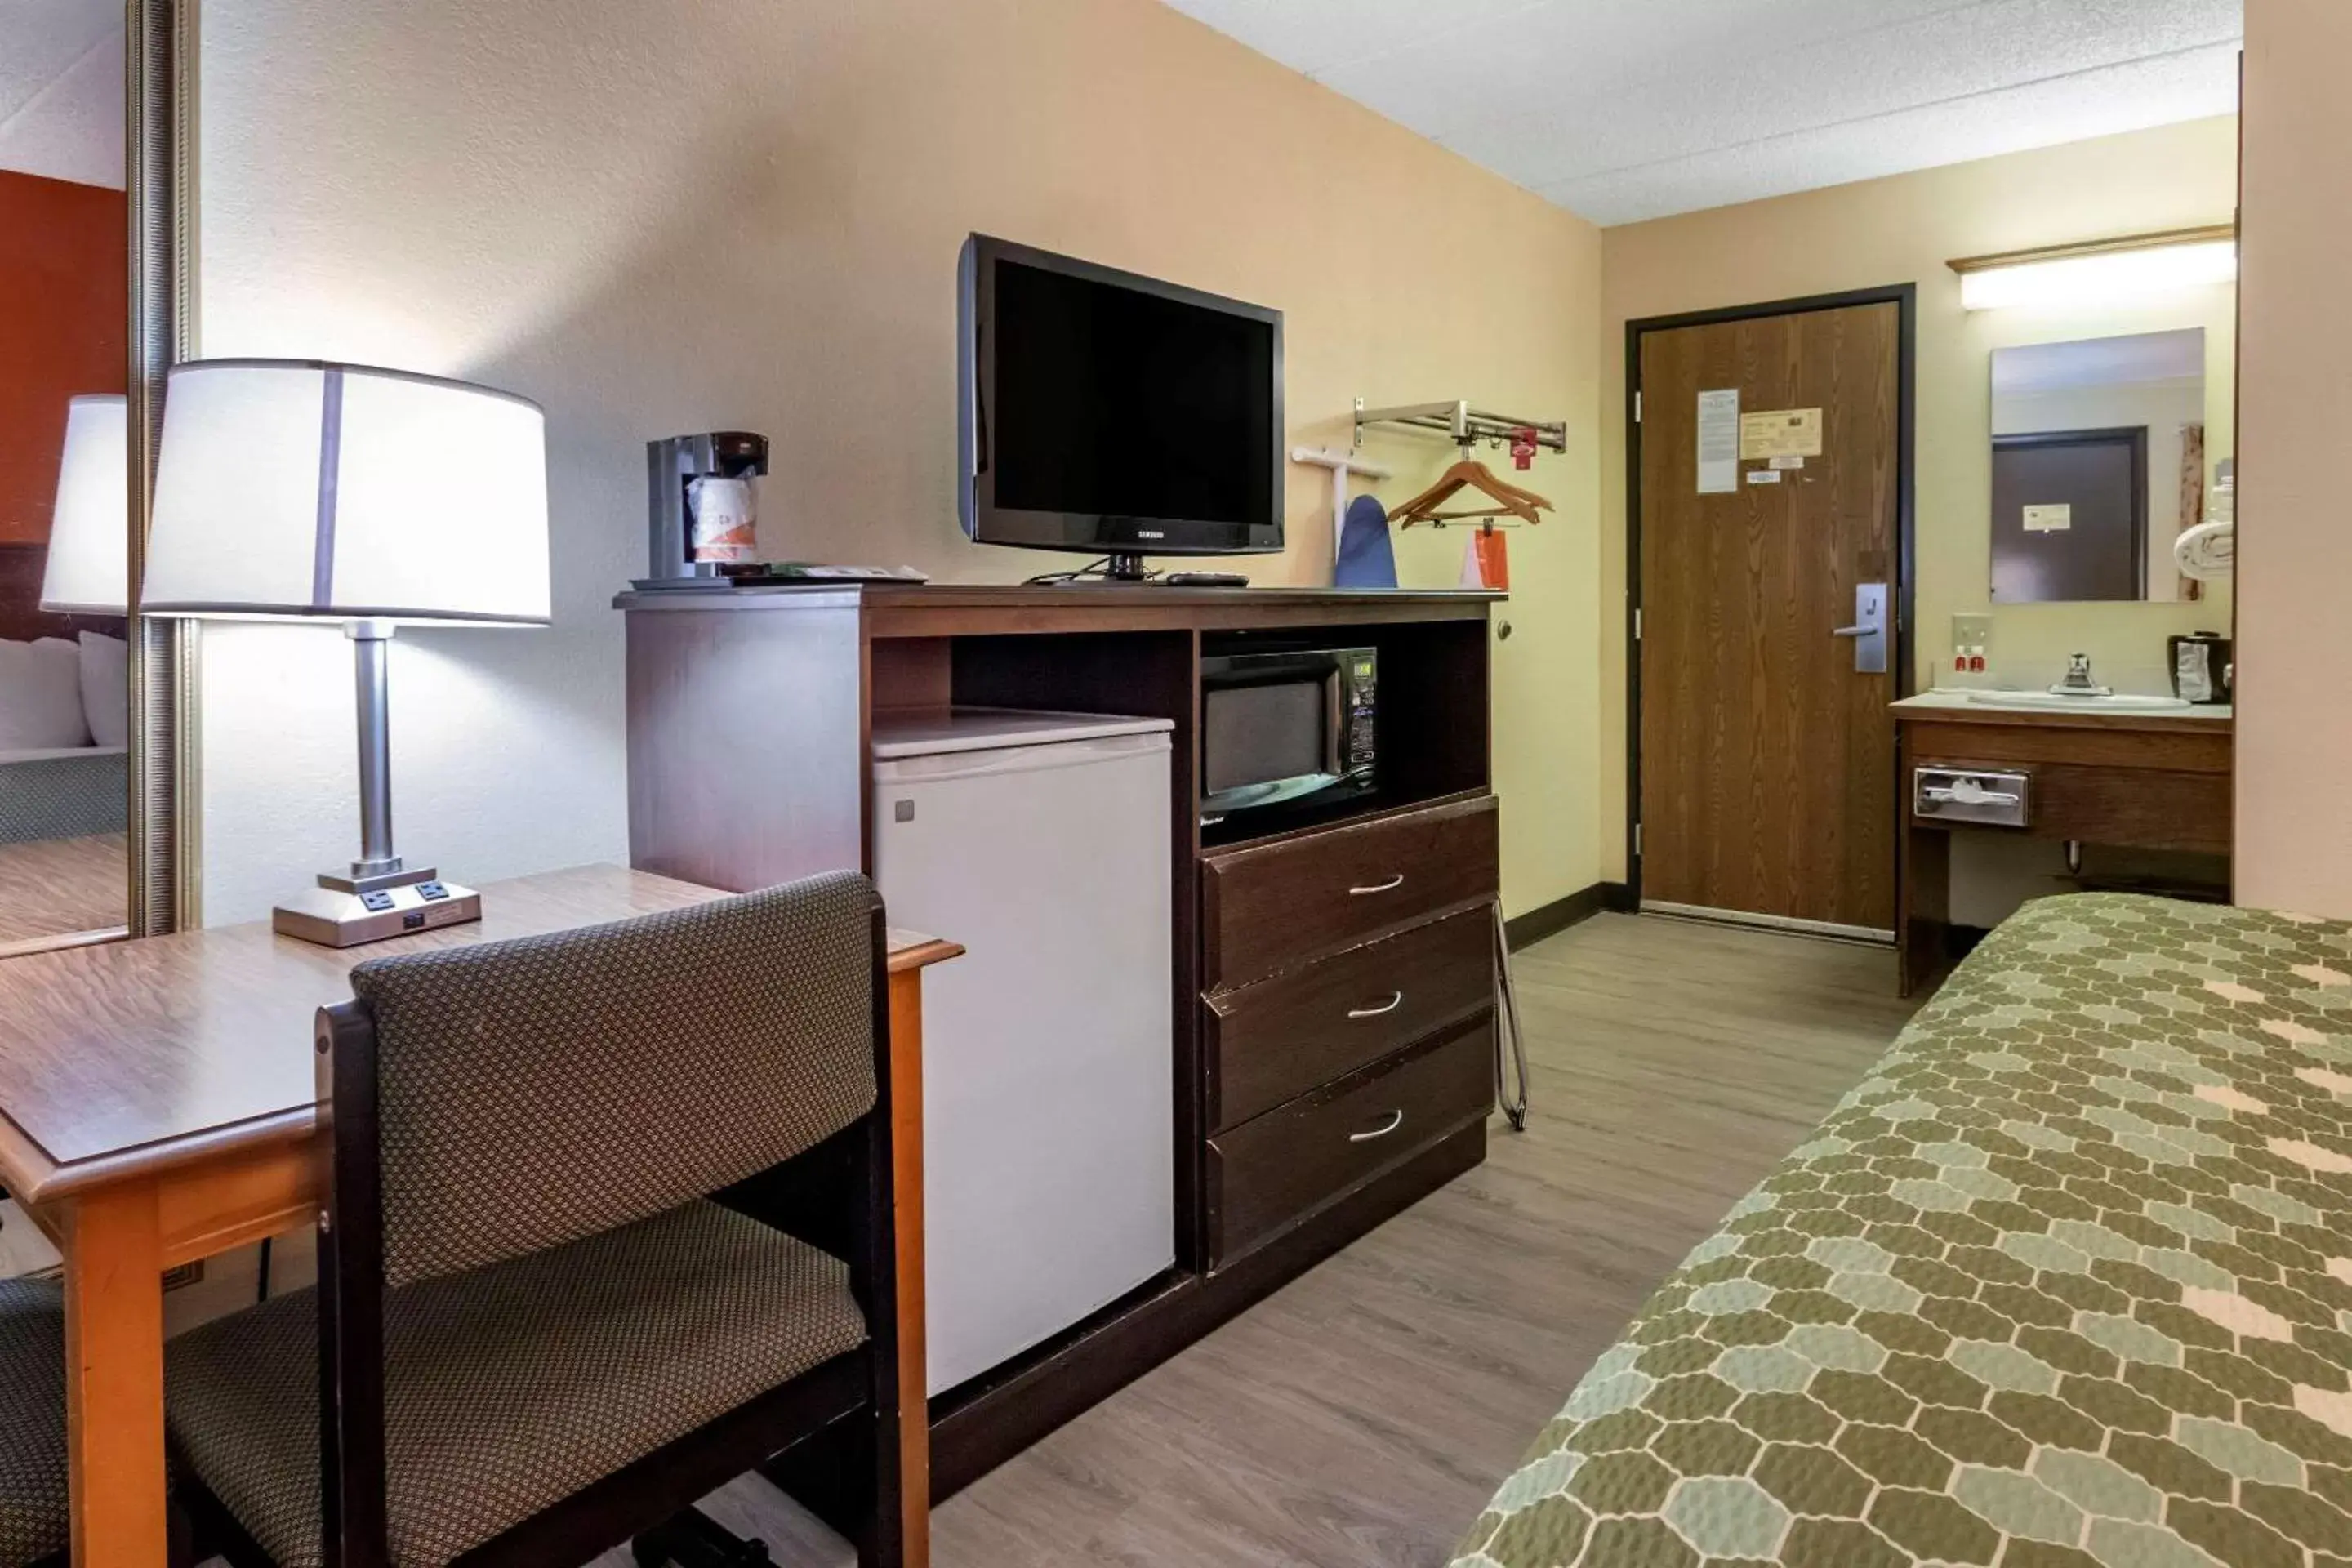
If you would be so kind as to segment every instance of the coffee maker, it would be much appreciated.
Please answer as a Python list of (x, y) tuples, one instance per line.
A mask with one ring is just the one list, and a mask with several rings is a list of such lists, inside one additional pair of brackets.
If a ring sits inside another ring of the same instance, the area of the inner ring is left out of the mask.
[(2167, 642), (2174, 695), (2197, 704), (2228, 704), (2233, 700), (2233, 641), (2217, 632), (2201, 630), (2191, 634), (2172, 636)]
[(641, 590), (704, 585), (726, 575), (728, 567), (747, 568), (759, 564), (756, 534), (756, 489), (751, 481), (768, 471), (769, 442), (764, 436), (751, 432), (719, 431), (658, 439), (647, 442), (649, 486), (649, 574), (634, 584)]

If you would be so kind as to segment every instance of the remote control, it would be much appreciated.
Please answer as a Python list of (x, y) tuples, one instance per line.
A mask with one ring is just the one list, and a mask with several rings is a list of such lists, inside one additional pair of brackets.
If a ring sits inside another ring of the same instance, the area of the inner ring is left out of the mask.
[(1217, 572), (1174, 572), (1165, 575), (1161, 580), (1167, 585), (1183, 587), (1247, 587), (1249, 580), (1242, 574)]

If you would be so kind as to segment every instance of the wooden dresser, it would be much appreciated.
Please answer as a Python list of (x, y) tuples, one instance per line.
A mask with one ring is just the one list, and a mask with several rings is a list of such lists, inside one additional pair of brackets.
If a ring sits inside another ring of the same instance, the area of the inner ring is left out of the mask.
[[(1483, 1158), (1493, 1095), (1493, 902), (1497, 893), (1497, 809), (1489, 774), (1489, 594), (1135, 587), (982, 588), (891, 586), (650, 591), (620, 598), (627, 621), (632, 859), (636, 867), (730, 889), (755, 888), (826, 868), (871, 866), (873, 809), (868, 738), (876, 717), (978, 705), (1147, 716), (1171, 721), (1171, 1061), (1177, 1121), (1173, 1270), (1013, 1363), (932, 1399), (934, 1496), (942, 1498)], [(1345, 814), (1255, 838), (1232, 821), (1202, 823), (1199, 751), (1202, 658), (1286, 637), (1380, 653), (1379, 790)]]

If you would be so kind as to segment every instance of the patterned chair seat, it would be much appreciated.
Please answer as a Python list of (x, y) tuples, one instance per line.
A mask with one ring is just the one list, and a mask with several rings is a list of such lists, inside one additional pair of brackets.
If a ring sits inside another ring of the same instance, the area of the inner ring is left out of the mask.
[(53, 1281), (0, 1279), (0, 1568), (20, 1568), (53, 1557), (61, 1562), (69, 1533), (68, 1483), (64, 1400), (65, 1356), (61, 1292)]
[[(698, 1201), (568, 1246), (391, 1291), (385, 1312), (387, 1507), (394, 1561), (405, 1568), (442, 1564), (554, 1502), (866, 1341), (845, 1265), (804, 1243), (707, 1201)], [(168, 1347), (169, 1428), (177, 1447), (258, 1545), (287, 1568), (322, 1562), (315, 1294), (307, 1289), (189, 1332)]]

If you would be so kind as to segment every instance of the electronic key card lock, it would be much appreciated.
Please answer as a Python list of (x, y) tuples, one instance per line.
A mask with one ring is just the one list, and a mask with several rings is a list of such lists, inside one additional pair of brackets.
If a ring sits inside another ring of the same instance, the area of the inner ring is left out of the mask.
[(1855, 672), (1883, 675), (1887, 669), (1887, 637), (1889, 619), (1887, 584), (1865, 582), (1855, 586), (1854, 624), (1834, 629), (1832, 636), (1853, 640)]

